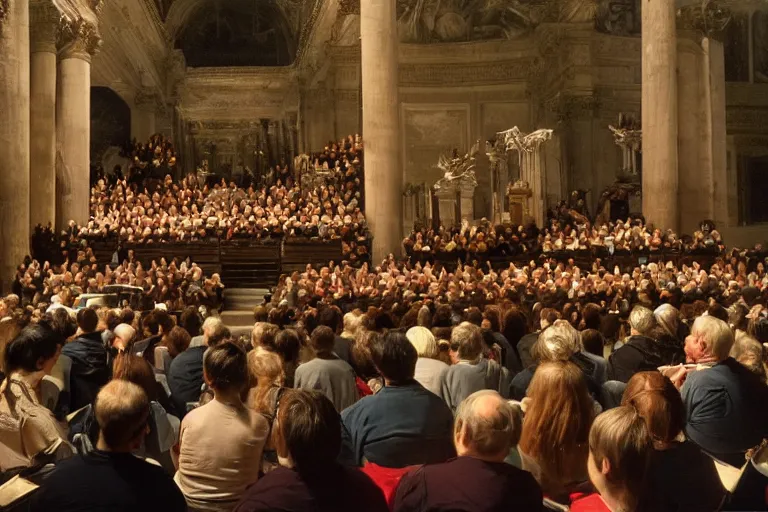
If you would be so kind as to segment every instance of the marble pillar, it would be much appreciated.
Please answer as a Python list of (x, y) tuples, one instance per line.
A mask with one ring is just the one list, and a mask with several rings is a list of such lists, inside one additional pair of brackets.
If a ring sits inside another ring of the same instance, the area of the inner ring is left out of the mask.
[(722, 42), (711, 37), (705, 37), (702, 42), (702, 46), (705, 56), (705, 65), (704, 74), (708, 82), (708, 93), (706, 97), (709, 106), (708, 113), (708, 123), (711, 128), (711, 140), (712, 186), (714, 192), (712, 196), (712, 217), (718, 226), (728, 224), (728, 211), (729, 205), (728, 196), (726, 110), (726, 96), (724, 46)]
[(56, 92), (57, 58), (56, 38), (60, 16), (58, 11), (51, 0), (32, 0), (29, 7), (30, 17), (30, 217), (30, 226), (55, 224), (56, 204), (56, 175), (55, 171), (56, 155)]
[(30, 96), (29, 81), (29, 5), (27, 0), (11, 0), (7, 2), (0, 2), (0, 21), (0, 114), (2, 118), (0, 125), (0, 146), (2, 153), (0, 160), (0, 291), (8, 294), (17, 264), (21, 264), (29, 248), (29, 192), (30, 188), (29, 165), (30, 144), (29, 139)]
[(400, 143), (398, 85), (398, 41), (395, 0), (365, 0), (360, 3), (362, 101), (363, 109), (363, 138), (365, 146), (365, 204), (367, 221), (373, 236), (372, 261), (377, 264), (390, 253), (399, 251), (402, 234), (402, 203), (403, 173), (400, 160)]
[(643, 170), (642, 174), (643, 212), (647, 221), (660, 228), (677, 230), (679, 225), (678, 190), (678, 162), (677, 47), (675, 4), (674, 0), (642, 0), (642, 122)]
[(82, 19), (63, 23), (61, 46), (59, 58), (56, 116), (57, 153), (56, 186), (57, 199), (56, 208), (56, 222), (58, 227), (64, 227), (71, 220), (83, 225), (89, 220), (90, 130), (90, 85), (91, 57), (97, 50), (100, 40), (95, 26)]

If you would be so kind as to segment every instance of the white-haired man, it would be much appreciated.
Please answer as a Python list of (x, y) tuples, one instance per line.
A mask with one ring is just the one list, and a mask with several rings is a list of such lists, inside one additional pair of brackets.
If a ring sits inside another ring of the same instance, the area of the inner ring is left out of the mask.
[(687, 436), (712, 455), (725, 462), (740, 467), (745, 461), (744, 455), (747, 450), (757, 445), (768, 436), (768, 388), (748, 369), (728, 355), (734, 343), (734, 335), (726, 323), (712, 316), (704, 315), (695, 321), (685, 343), (686, 361), (697, 365), (698, 370), (683, 367), (675, 371), (670, 379), (680, 388), (687, 415), (685, 432)]
[(462, 402), (457, 411), (454, 427), (454, 442), (458, 457), (444, 463), (423, 466), (403, 477), (397, 489), (393, 508), (395, 512), (474, 510), (542, 510), (542, 492), (533, 475), (503, 462), (520, 439), (522, 424), (519, 412), (495, 391), (483, 390), (470, 395)]

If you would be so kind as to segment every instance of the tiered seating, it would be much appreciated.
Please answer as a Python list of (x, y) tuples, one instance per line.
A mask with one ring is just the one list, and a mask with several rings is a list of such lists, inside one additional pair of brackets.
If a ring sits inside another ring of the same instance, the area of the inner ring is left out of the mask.
[(122, 247), (126, 250), (133, 250), (136, 259), (146, 266), (151, 264), (153, 260), (158, 261), (162, 258), (170, 259), (175, 258), (182, 260), (188, 258), (202, 268), (205, 274), (221, 273), (222, 269), (219, 253), (219, 242), (215, 239), (208, 241), (182, 242), (175, 242), (151, 244), (126, 244)]
[(222, 280), (228, 288), (269, 288), (277, 283), (280, 273), (281, 263), (279, 242), (267, 243), (253, 240), (232, 240), (220, 242), (220, 260), (222, 271)]

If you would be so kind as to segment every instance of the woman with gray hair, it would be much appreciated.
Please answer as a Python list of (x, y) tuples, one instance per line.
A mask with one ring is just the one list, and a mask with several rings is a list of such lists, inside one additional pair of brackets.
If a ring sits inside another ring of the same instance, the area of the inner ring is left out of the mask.
[(418, 382), (428, 390), (439, 396), (441, 393), (442, 384), (448, 365), (438, 359), (439, 349), (437, 342), (430, 330), (425, 327), (417, 326), (411, 328), (406, 332), (406, 336), (417, 352), (418, 356), (414, 378)]
[(656, 312), (637, 304), (630, 313), (629, 321), (631, 332), (624, 345), (615, 351), (608, 359), (608, 379), (626, 383), (635, 373), (654, 370), (661, 366), (678, 364), (684, 362), (684, 354), (682, 346), (672, 333), (676, 329), (679, 322), (679, 313), (672, 305), (665, 305), (658, 308)]

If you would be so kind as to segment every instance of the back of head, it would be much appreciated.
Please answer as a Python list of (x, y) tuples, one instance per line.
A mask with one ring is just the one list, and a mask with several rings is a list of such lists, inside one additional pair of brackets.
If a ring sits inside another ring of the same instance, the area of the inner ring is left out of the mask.
[[(607, 472), (603, 471), (604, 484), (611, 493), (620, 496), (624, 502), (636, 503), (642, 494), (652, 449), (652, 441), (644, 419), (632, 406), (624, 405), (601, 413), (595, 420), (589, 433), (589, 444), (591, 455), (598, 472), (607, 467)], [(604, 485), (593, 478), (593, 482), (603, 494), (606, 489), (599, 488)]]
[(553, 474), (565, 473), (571, 470), (568, 466), (575, 456), (581, 454), (580, 464), (586, 460), (588, 435), (594, 414), (593, 402), (588, 390), (586, 378), (581, 370), (571, 361), (553, 361), (543, 363), (537, 367), (527, 393), (531, 400), (527, 410), (520, 445), (521, 449), (538, 461), (542, 468)]
[(220, 341), (227, 338), (229, 335), (229, 331), (219, 317), (209, 317), (204, 321), (202, 329), (205, 340), (208, 346), (213, 346)]
[(146, 428), (150, 412), (149, 400), (143, 390), (134, 383), (123, 380), (112, 380), (99, 391), (94, 404), (94, 412), (100, 431), (100, 436), (106, 446), (115, 451), (129, 451), (137, 440), (141, 439)]
[(283, 370), (282, 359), (275, 353), (264, 350), (252, 350), (247, 356), (249, 374), (252, 387), (256, 385), (263, 386), (282, 385)]
[(69, 311), (65, 308), (57, 308), (52, 311), (50, 315), (50, 319), (47, 319), (47, 322), (52, 329), (56, 331), (65, 340), (69, 338), (75, 334), (77, 330), (77, 323), (73, 318)]
[(170, 331), (165, 334), (164, 339), (165, 346), (167, 347), (171, 357), (175, 357), (186, 350), (189, 346), (191, 342), (191, 337), (187, 330), (179, 326), (175, 326)]
[(437, 358), (439, 350), (436, 340), (430, 330), (425, 327), (416, 326), (411, 328), (406, 332), (406, 336), (418, 353), (419, 357), (430, 358)]
[(457, 352), (459, 359), (470, 361), (474, 361), (478, 359), (482, 352), (482, 331), (478, 326), (469, 322), (463, 322), (454, 328), (451, 334), (451, 349)]
[(372, 338), (370, 348), (372, 361), (383, 377), (391, 384), (403, 384), (413, 379), (418, 355), (416, 350), (403, 333), (391, 331), (385, 335)]
[(297, 362), (299, 358), (300, 352), (302, 346), (300, 337), (296, 330), (292, 329), (284, 329), (278, 333), (275, 339), (275, 352), (286, 362)]
[(122, 323), (115, 327), (114, 332), (115, 336), (120, 338), (128, 344), (135, 340), (134, 339), (136, 335), (135, 329), (131, 326), (127, 324)]
[(594, 329), (586, 329), (580, 333), (582, 344), (587, 352), (600, 357), (604, 357), (603, 342), (604, 338), (598, 330)]
[(683, 430), (685, 423), (685, 412), (683, 403), (679, 392), (668, 378), (656, 371), (638, 372), (630, 378), (625, 389), (622, 400), (622, 405), (631, 405), (645, 421), (654, 442), (662, 444), (672, 443)]
[(566, 320), (556, 320), (552, 325), (540, 333), (539, 337), (531, 351), (532, 356), (539, 361), (564, 361), (569, 359), (573, 355), (581, 350), (582, 346), (579, 332)]
[(341, 312), (336, 306), (327, 306), (320, 310), (318, 314), (318, 324), (329, 327), (334, 333), (338, 332), (341, 322)]
[(629, 324), (632, 329), (642, 335), (648, 336), (652, 330), (656, 325), (656, 321), (653, 312), (647, 307), (638, 305), (633, 308), (629, 317)]
[(187, 306), (182, 313), (180, 317), (179, 325), (187, 331), (191, 337), (200, 335), (202, 331), (202, 319), (196, 308), (193, 306)]
[(527, 325), (527, 321), (526, 317), (522, 311), (516, 307), (514, 307), (504, 313), (502, 330), (505, 337), (514, 347), (517, 343), (528, 332)]
[(334, 463), (341, 449), (341, 420), (331, 401), (319, 391), (289, 390), (281, 398), (279, 410), (273, 429), (274, 442), (279, 457), (289, 460), (293, 467), (300, 472), (322, 469)]
[(540, 312), (540, 328), (543, 329), (554, 324), (554, 322), (560, 319), (560, 314), (556, 309), (552, 308), (542, 308)]
[(78, 311), (77, 316), (77, 324), (80, 329), (83, 333), (91, 333), (95, 331), (97, 327), (99, 319), (97, 313), (93, 309), (89, 308), (85, 308)]
[(153, 369), (147, 360), (142, 357), (131, 354), (127, 352), (121, 352), (115, 359), (113, 363), (113, 379), (128, 381), (140, 386), (150, 401), (154, 400), (156, 396), (157, 383)]
[(266, 307), (262, 305), (254, 307), (254, 320), (256, 323), (263, 322), (267, 322), (268, 318), (268, 311)]
[(584, 323), (584, 329), (592, 329), (596, 330), (600, 328), (601, 318), (601, 307), (598, 305), (593, 303), (589, 303), (584, 306), (582, 313), (582, 319)]
[(750, 336), (744, 333), (740, 333), (735, 339), (735, 342), (730, 352), (730, 356), (747, 368), (764, 382), (766, 381), (766, 367), (763, 365), (765, 350), (762, 344)]
[(5, 346), (4, 363), (5, 374), (9, 375), (14, 371), (36, 372), (42, 369), (42, 363), (55, 356), (59, 346), (64, 341), (57, 332), (42, 324), (32, 324), (24, 329)]
[(728, 310), (729, 319), (728, 321), (732, 328), (744, 331), (746, 331), (748, 324), (747, 316), (749, 313), (749, 308), (741, 302), (736, 302), (729, 307)]
[(680, 314), (679, 310), (670, 304), (662, 304), (654, 310), (653, 315), (658, 325), (663, 329), (665, 333), (677, 340), (680, 321)]
[(357, 332), (360, 327), (362, 320), (362, 313), (358, 310), (346, 313), (343, 318), (343, 324), (344, 332), (348, 335), (355, 336)]
[(247, 358), (244, 350), (237, 343), (226, 341), (208, 349), (205, 353), (203, 364), (206, 381), (210, 387), (219, 392), (240, 391), (248, 384), (248, 371)]
[(326, 326), (322, 325), (315, 328), (312, 332), (310, 339), (311, 346), (315, 353), (325, 355), (332, 353), (335, 341), (335, 334), (333, 330)]
[(470, 307), (465, 311), (464, 318), (465, 322), (467, 322), (477, 326), (481, 326), (483, 319), (483, 315), (479, 308), (475, 307)]
[(264, 322), (257, 322), (254, 326), (251, 335), (251, 342), (253, 347), (260, 346), (268, 350), (273, 351), (275, 350), (276, 336), (278, 335), (279, 329), (277, 325)]
[(510, 404), (495, 391), (491, 390), (482, 390), (472, 394), (463, 401), (457, 409), (454, 427), (454, 435), (459, 455), (471, 455), (483, 459), (501, 462), (508, 456), (512, 447), (516, 446), (520, 438), (522, 427), (522, 420), (519, 408)]
[(705, 341), (708, 351), (719, 361), (725, 360), (729, 355), (730, 351), (733, 346), (735, 341), (733, 333), (729, 326), (723, 321), (712, 316), (704, 315), (696, 319), (691, 329), (691, 335), (702, 338)]

